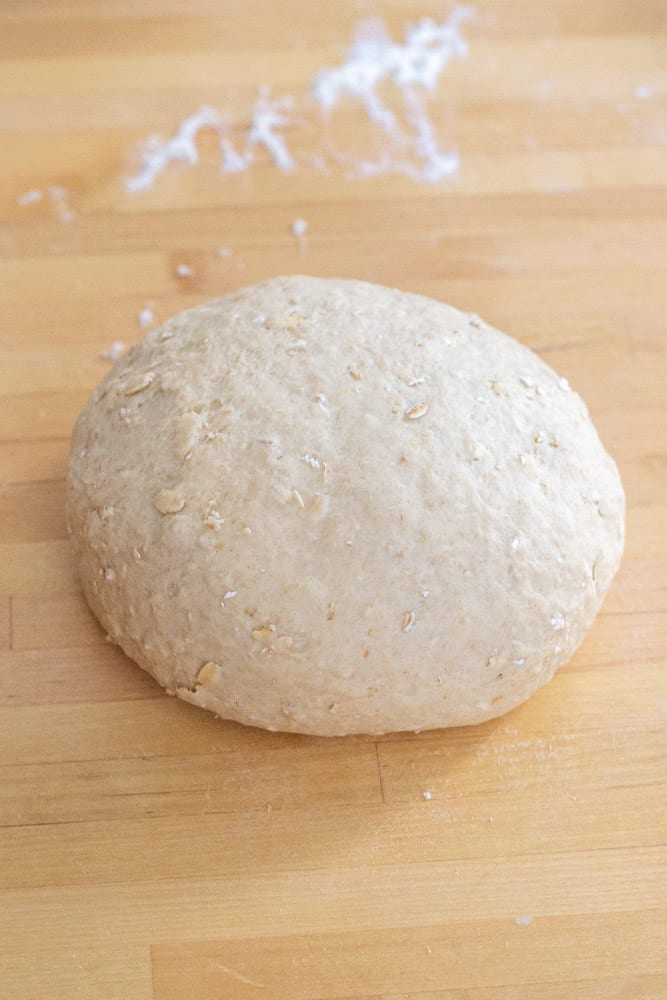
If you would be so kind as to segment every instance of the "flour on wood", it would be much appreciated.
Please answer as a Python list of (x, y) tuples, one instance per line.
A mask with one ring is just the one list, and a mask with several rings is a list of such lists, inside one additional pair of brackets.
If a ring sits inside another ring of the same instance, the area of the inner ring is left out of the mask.
[[(429, 108), (429, 98), (436, 94), (440, 79), (452, 60), (466, 57), (469, 48), (461, 32), (461, 25), (474, 14), (472, 7), (458, 4), (442, 22), (427, 17), (407, 26), (402, 41), (393, 41), (380, 20), (362, 21), (356, 26), (352, 45), (343, 63), (321, 68), (298, 94), (272, 96), (270, 86), (262, 85), (245, 121), (234, 121), (227, 111), (206, 104), (183, 120), (171, 138), (151, 133), (139, 146), (140, 169), (125, 179), (126, 192), (135, 193), (149, 189), (160, 174), (176, 162), (195, 167), (201, 160), (197, 144), (200, 132), (211, 129), (217, 136), (220, 172), (227, 175), (244, 172), (258, 164), (258, 151), (263, 149), (272, 165), (284, 175), (305, 164), (328, 173), (333, 163), (352, 177), (368, 178), (391, 172), (401, 173), (417, 181), (434, 183), (457, 174), (460, 159), (455, 149), (441, 148), (436, 118)], [(368, 156), (334, 148), (327, 136), (327, 123), (347, 99), (359, 103), (370, 125), (382, 136), (386, 148)], [(299, 129), (312, 151), (298, 165), (285, 132)], [(381, 94), (389, 87), (400, 107), (390, 107)]]

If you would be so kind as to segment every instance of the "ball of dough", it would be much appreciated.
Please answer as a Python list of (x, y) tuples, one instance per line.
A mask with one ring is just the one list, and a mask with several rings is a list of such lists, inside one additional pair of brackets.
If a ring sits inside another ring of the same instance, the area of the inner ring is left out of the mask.
[(232, 720), (272, 729), (327, 735), (397, 731), (464, 725), (499, 716), (525, 700), (573, 655), (599, 608), (622, 556), (625, 497), (615, 464), (603, 448), (580, 396), (530, 350), (471, 315), (430, 299), (356, 281), (283, 276), (178, 314), (139, 342), (109, 372), (78, 419), (73, 435), (68, 492), (68, 522), (88, 602), (110, 636), (170, 693)]

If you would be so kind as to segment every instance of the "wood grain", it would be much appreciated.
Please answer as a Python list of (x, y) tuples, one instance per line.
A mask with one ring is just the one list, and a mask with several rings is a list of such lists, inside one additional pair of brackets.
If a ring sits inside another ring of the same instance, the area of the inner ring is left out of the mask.
[(63, 647), (74, 649), (90, 646), (99, 646), (107, 641), (105, 633), (91, 612), (82, 594), (62, 596), (30, 596), (19, 594), (12, 599), (13, 649), (17, 651), (46, 649), (53, 650)]
[(27, 1000), (40, 1000), (53, 994), (54, 984), (60, 995), (83, 1000), (88, 997), (103, 997), (107, 1000), (153, 1000), (152, 967), (149, 949), (129, 946), (113, 949), (102, 947), (91, 949), (80, 948), (74, 940), (71, 948), (58, 950), (16, 951), (8, 955), (0, 954), (0, 982), (21, 985), (21, 996)]
[(0, 651), (11, 649), (12, 643), (11, 599), (8, 597), (0, 598)]
[[(305, 96), (311, 73), (340, 59), (360, 17), (379, 15), (397, 39), (409, 21), (444, 14), (431, 0), (342, 0), (335, 4), (221, 0), (21, 0), (0, 9), (0, 278), (3, 320), (0, 347), (0, 977), (5, 994), (29, 999), (282, 1000), (661, 1000), (667, 996), (667, 662), (667, 335), (667, 74), (664, 1), (480, 0), (464, 29), (471, 54), (450, 64), (432, 103), (444, 140), (461, 154), (459, 175), (435, 185), (392, 174), (353, 181), (339, 165), (325, 175), (308, 160), (328, 138), (360, 150), (373, 138), (360, 108), (349, 101), (325, 128)], [(367, 278), (440, 298), (481, 314), (536, 350), (580, 391), (624, 478), (628, 501), (626, 557), (600, 616), (571, 663), (528, 703), (499, 720), (468, 729), (329, 740), (268, 733), (228, 723), (168, 697), (111, 642), (86, 608), (66, 536), (63, 506), (70, 431), (78, 412), (110, 364), (101, 356), (114, 340), (129, 346), (142, 336), (137, 314), (149, 302), (157, 323), (180, 309), (280, 272)], [(295, 94), (297, 122), (284, 132), (299, 169), (282, 175), (261, 150), (251, 172), (221, 177), (214, 137), (201, 135), (199, 166), (174, 165), (140, 196), (124, 191), (124, 177), (137, 167), (136, 142), (155, 130), (167, 136), (202, 103), (224, 107), (238, 144), (261, 83)], [(65, 185), (73, 218), (63, 222), (50, 198), (18, 205), (22, 192)], [(295, 241), (290, 228), (297, 215), (308, 219), (306, 240)]]
[[(664, 938), (661, 908), (665, 899), (664, 854), (662, 847), (637, 847), (495, 858), (466, 859), (303, 871), (296, 864), (290, 871), (181, 880), (176, 870), (150, 882), (78, 887), (8, 890), (3, 893), (3, 913), (8, 927), (3, 935), (2, 951), (68, 947), (74, 934), (81, 948), (182, 940), (209, 941), (212, 928), (217, 941), (282, 936), (287, 926), (294, 935), (342, 933), (353, 926), (362, 945), (365, 932), (438, 925), (462, 924), (466, 934), (477, 921), (506, 921), (510, 926), (517, 916), (572, 918), (576, 914), (588, 916), (599, 927), (598, 948), (604, 945), (604, 917), (623, 919), (626, 929), (643, 911), (645, 924), (654, 926), (646, 972), (665, 972)], [(469, 972), (471, 977), (481, 955), (473, 951)], [(564, 960), (552, 942), (554, 961)], [(621, 934), (613, 945), (622, 948)]]
[[(304, 871), (366, 866), (475, 859), (483, 849), (502, 859), (520, 852), (539, 856), (550, 851), (574, 852), (660, 845), (666, 818), (665, 792), (667, 784), (616, 784), (611, 795), (608, 785), (579, 790), (571, 775), (552, 789), (547, 781), (533, 781), (529, 796), (522, 788), (508, 788), (506, 762), (491, 751), (499, 779), (496, 792), (473, 793), (424, 801), (418, 775), (406, 800), (395, 799), (390, 809), (374, 798), (361, 810), (357, 802), (301, 802), (296, 810), (286, 807), (258, 808), (242, 812), (215, 812), (202, 795), (191, 812), (28, 826), (9, 824), (0, 835), (1, 883), (3, 889), (92, 886), (102, 883), (139, 883), (162, 879), (167, 871), (177, 870), (182, 879), (251, 875), (258, 872), (286, 872), (296, 867)], [(532, 762), (540, 751), (513, 750), (516, 761), (523, 755)], [(473, 747), (467, 755), (472, 759), (477, 749)]]
[[(607, 914), (602, 917), (535, 918), (528, 927), (516, 925), (513, 920), (479, 920), (474, 927), (460, 923), (366, 933), (361, 939), (355, 932), (227, 942), (200, 942), (174, 947), (156, 946), (152, 948), (155, 996), (160, 1000), (176, 1000), (186, 990), (196, 1000), (230, 989), (239, 1000), (258, 1000), (267, 994), (276, 995), (289, 982), (289, 995), (297, 1000), (315, 1000), (319, 997), (356, 997), (360, 980), (377, 996), (392, 994), (423, 996), (425, 992), (446, 983), (453, 988), (450, 994), (460, 998), (460, 992), (494, 986), (502, 975), (527, 992), (533, 985), (555, 980), (569, 993), (570, 982), (587, 978), (590, 989), (593, 971), (612, 979), (642, 969), (664, 974), (665, 964), (658, 957), (661, 945), (650, 917), (639, 918), (619, 949), (612, 943), (623, 930), (624, 916)], [(564, 955), (560, 959), (549, 946), (555, 936), (560, 942)], [(472, 976), (467, 958), (471, 951), (478, 959)], [(598, 935), (606, 937), (606, 947), (597, 947)], [(503, 950), (496, 948), (499, 936), (503, 939)]]

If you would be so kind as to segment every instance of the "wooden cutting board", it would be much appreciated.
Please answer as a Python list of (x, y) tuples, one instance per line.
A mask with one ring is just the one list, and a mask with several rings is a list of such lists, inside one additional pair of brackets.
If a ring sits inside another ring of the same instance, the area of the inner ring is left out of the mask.
[[(363, 1000), (630, 1000), (667, 998), (666, 772), (667, 518), (666, 410), (667, 360), (667, 13), (663, 0), (482, 1), (460, 29), (470, 49), (446, 68), (429, 103), (441, 144), (461, 155), (458, 174), (437, 182), (380, 171), (387, 139), (350, 100), (325, 125), (305, 95), (317, 69), (341, 62), (358, 19), (382, 14), (395, 39), (421, 15), (444, 16), (441, 3), (181, 0), (7, 0), (0, 9), (0, 127), (2, 131), (0, 268), (0, 995), (25, 1000), (219, 1000)], [(575, 660), (525, 706), (487, 725), (455, 731), (337, 740), (273, 735), (232, 725), (170, 698), (108, 642), (84, 606), (66, 540), (63, 505), (68, 438), (75, 415), (109, 364), (99, 354), (141, 336), (137, 314), (150, 308), (155, 319), (280, 271), (361, 277), (438, 297), (481, 314), (534, 348), (581, 392), (621, 470), (628, 494), (627, 555), (602, 613)], [(199, 165), (172, 164), (144, 192), (127, 193), (123, 179), (137, 171), (136, 143), (154, 130), (167, 136), (204, 103), (224, 109), (237, 152), (242, 149), (258, 87), (297, 96), (278, 131), (297, 166), (283, 173), (260, 145), (245, 171), (221, 174), (213, 132), (201, 132)], [(309, 225), (299, 239), (290, 230), (297, 217)]]

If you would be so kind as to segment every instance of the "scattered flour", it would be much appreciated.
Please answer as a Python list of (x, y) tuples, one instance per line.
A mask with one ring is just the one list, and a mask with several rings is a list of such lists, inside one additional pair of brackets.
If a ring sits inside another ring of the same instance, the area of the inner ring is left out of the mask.
[(255, 159), (254, 149), (264, 146), (277, 169), (288, 173), (293, 169), (294, 163), (284, 138), (277, 130), (291, 123), (288, 113), (293, 104), (293, 99), (289, 96), (271, 100), (268, 88), (263, 87), (253, 105), (250, 123), (243, 152), (238, 152), (228, 134), (228, 124), (223, 113), (216, 108), (206, 105), (180, 123), (175, 135), (168, 139), (156, 134), (149, 135), (140, 146), (141, 168), (138, 173), (125, 179), (125, 187), (130, 194), (150, 188), (159, 174), (174, 162), (183, 162), (192, 166), (197, 164), (200, 158), (196, 142), (201, 129), (211, 129), (218, 132), (222, 173), (232, 173), (246, 170)]
[(452, 11), (446, 21), (439, 24), (429, 19), (423, 19), (415, 25), (407, 26), (404, 43), (395, 43), (387, 35), (381, 21), (363, 21), (356, 31), (356, 39), (345, 62), (338, 67), (321, 70), (313, 79), (311, 86), (314, 98), (326, 112), (333, 110), (342, 95), (356, 96), (365, 106), (369, 117), (393, 133), (397, 127), (395, 115), (384, 105), (376, 90), (383, 81), (390, 81), (402, 90), (415, 87), (433, 91), (443, 70), (453, 57), (466, 55), (468, 49), (458, 30), (459, 23), (471, 16), (472, 10), (466, 6), (459, 6)]
[(209, 106), (203, 106), (196, 112), (182, 121), (175, 135), (170, 139), (165, 140), (157, 134), (150, 135), (140, 146), (142, 166), (138, 173), (126, 179), (125, 186), (128, 192), (133, 193), (150, 188), (153, 184), (156, 177), (173, 162), (184, 162), (192, 166), (199, 162), (199, 155), (196, 140), (201, 129), (208, 128), (220, 129), (221, 117), (217, 110)]
[(291, 172), (295, 167), (284, 137), (275, 130), (291, 124), (291, 120), (288, 113), (293, 106), (293, 98), (287, 97), (271, 100), (269, 88), (263, 87), (253, 106), (250, 125), (245, 142), (245, 149), (241, 154), (237, 151), (228, 135), (222, 135), (220, 142), (222, 158), (221, 168), (223, 173), (232, 173), (244, 171), (255, 160), (254, 147), (265, 147), (274, 165), (283, 172)]
[(433, 125), (420, 98), (414, 94), (409, 97), (410, 110), (409, 119), (415, 130), (414, 145), (416, 154), (421, 166), (416, 169), (409, 170), (408, 175), (418, 179), (433, 182), (455, 175), (459, 171), (460, 161), (458, 153), (454, 151), (443, 152), (439, 149)]
[[(370, 121), (380, 127), (401, 149), (413, 154), (418, 164), (395, 159), (393, 155), (385, 154), (377, 161), (362, 160), (359, 166), (359, 174), (366, 177), (387, 172), (402, 172), (416, 179), (434, 182), (458, 172), (459, 156), (453, 152), (442, 152), (438, 147), (434, 126), (426, 108), (424, 94), (434, 91), (441, 75), (452, 59), (467, 56), (468, 48), (458, 26), (472, 15), (471, 7), (459, 4), (442, 24), (426, 18), (407, 28), (403, 42), (394, 42), (387, 34), (381, 21), (362, 22), (356, 33), (356, 39), (344, 63), (339, 66), (322, 70), (311, 81), (311, 94), (325, 114), (330, 114), (344, 97), (351, 97), (361, 102)], [(392, 83), (402, 98), (405, 122), (386, 105), (379, 94), (379, 87)]]
[(183, 278), (191, 277), (194, 273), (194, 269), (190, 266), (186, 264), (181, 263), (176, 266), (175, 271), (176, 276)]
[(519, 926), (527, 926), (531, 924), (533, 920), (532, 916), (528, 915), (515, 916), (514, 923)]
[(253, 107), (251, 127), (247, 139), (247, 145), (249, 149), (255, 146), (264, 146), (277, 168), (284, 172), (290, 172), (294, 167), (294, 162), (283, 137), (277, 133), (276, 129), (290, 124), (290, 118), (287, 113), (293, 106), (293, 98), (287, 97), (274, 100), (269, 100), (269, 92), (267, 88), (263, 88)]
[[(139, 146), (139, 170), (124, 179), (127, 193), (137, 193), (151, 188), (159, 175), (176, 162), (195, 167), (201, 161), (197, 143), (201, 130), (212, 130), (217, 136), (222, 174), (245, 172), (257, 162), (257, 151), (263, 148), (275, 168), (286, 175), (298, 166), (286, 140), (285, 130), (308, 121), (314, 128), (314, 148), (302, 155), (301, 163), (324, 173), (343, 168), (347, 177), (368, 178), (389, 173), (401, 173), (417, 181), (435, 183), (458, 173), (459, 157), (455, 150), (441, 149), (435, 124), (426, 99), (435, 92), (442, 75), (452, 60), (465, 57), (469, 48), (459, 29), (473, 15), (473, 8), (460, 3), (441, 22), (426, 17), (407, 27), (402, 41), (392, 40), (380, 19), (359, 22), (345, 60), (338, 65), (323, 68), (313, 76), (307, 89), (299, 97), (299, 119), (295, 116), (296, 98), (287, 95), (272, 97), (269, 86), (261, 86), (244, 131), (222, 110), (206, 104), (181, 121), (171, 138), (152, 133)], [(373, 156), (354, 155), (334, 149), (324, 129), (344, 99), (360, 102), (370, 123)], [(44, 189), (29, 189), (16, 198), (22, 207), (46, 199), (61, 222), (70, 222), (74, 217), (68, 189), (52, 184)], [(643, 99), (653, 94), (649, 86), (637, 85), (634, 96)], [(233, 140), (230, 133), (233, 124), (239, 137)], [(221, 248), (218, 256), (227, 256), (226, 248)], [(377, 147), (381, 138), (385, 148)]]
[[(337, 165), (352, 166), (347, 175), (367, 178), (396, 171), (418, 181), (437, 182), (458, 173), (460, 156), (454, 151), (440, 149), (435, 125), (427, 106), (427, 96), (435, 92), (443, 72), (453, 59), (465, 57), (469, 50), (459, 28), (474, 12), (468, 5), (457, 5), (443, 22), (425, 18), (407, 27), (403, 41), (393, 41), (380, 20), (362, 21), (356, 28), (355, 39), (343, 63), (322, 69), (310, 80), (309, 97), (302, 95), (301, 104), (311, 112), (316, 109), (328, 121), (344, 99), (360, 101), (371, 124), (390, 147), (374, 158), (358, 157), (330, 149), (329, 156)], [(297, 165), (283, 133), (286, 128), (294, 125), (295, 100), (291, 95), (272, 98), (268, 86), (263, 86), (253, 104), (244, 138), (231, 139), (229, 115), (207, 104), (181, 122), (171, 139), (153, 133), (140, 146), (141, 168), (124, 182), (127, 192), (134, 193), (150, 188), (159, 174), (176, 161), (195, 166), (199, 161), (197, 138), (201, 129), (212, 129), (218, 133), (221, 171), (226, 174), (247, 171), (256, 161), (256, 150), (263, 148), (278, 171), (289, 174)], [(329, 172), (329, 161), (321, 152), (303, 159), (317, 170)], [(398, 110), (389, 107), (382, 95), (389, 91), (398, 101)], [(313, 138), (323, 140), (321, 128)]]
[(46, 195), (52, 210), (61, 222), (70, 222), (76, 217), (70, 205), (70, 191), (65, 187), (58, 185), (48, 185), (46, 191), (39, 189), (31, 189), (18, 196), (16, 200), (18, 205), (22, 207), (43, 201)]

